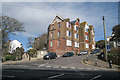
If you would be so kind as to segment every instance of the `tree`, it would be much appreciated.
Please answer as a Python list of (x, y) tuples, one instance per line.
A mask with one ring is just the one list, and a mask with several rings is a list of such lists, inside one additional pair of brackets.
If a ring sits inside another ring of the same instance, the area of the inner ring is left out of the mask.
[(99, 49), (103, 49), (105, 46), (105, 41), (104, 40), (100, 40), (96, 42), (96, 47), (101, 48)]
[(116, 44), (119, 40), (120, 42), (120, 23), (119, 25), (115, 25), (112, 29), (113, 33), (112, 31), (113, 37), (112, 35), (111, 41), (116, 41)]
[(20, 31), (25, 31), (22, 23), (17, 20), (17, 19), (7, 16), (4, 16), (0, 17), (0, 26), (2, 34), (2, 49), (3, 55), (5, 51), (4, 50), (6, 47), (5, 43), (9, 40), (9, 35), (15, 35), (17, 31), (22, 32)]
[(33, 46), (34, 49), (39, 50), (44, 50), (44, 48), (47, 48), (47, 34), (45, 33), (43, 34), (41, 35), (43, 36), (35, 38)]
[(12, 54), (15, 56), (16, 60), (22, 60), (22, 56), (24, 52), (24, 50), (21, 46), (20, 48), (18, 47), (17, 47), (15, 52)]
[(0, 25), (1, 26), (2, 24), (2, 39), (3, 43), (7, 41), (9, 38), (9, 36), (10, 34), (15, 35), (16, 33), (14, 32), (18, 31), (22, 32), (20, 31), (25, 31), (23, 25), (22, 27), (23, 24), (16, 19), (8, 16), (2, 16), (1, 18), (0, 16), (0, 20), (3, 20), (1, 21), (0, 22), (1, 22)]
[(34, 41), (33, 37), (28, 37), (27, 47), (29, 48), (31, 46), (32, 48), (33, 43), (33, 39)]

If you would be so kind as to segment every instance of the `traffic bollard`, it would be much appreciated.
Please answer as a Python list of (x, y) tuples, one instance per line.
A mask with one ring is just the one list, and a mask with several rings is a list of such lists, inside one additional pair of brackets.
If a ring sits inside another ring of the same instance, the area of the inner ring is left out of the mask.
[(109, 67), (112, 68), (112, 61), (110, 59), (109, 63)]
[(87, 54), (86, 61), (88, 61), (88, 56)]
[(95, 66), (97, 66), (97, 59), (95, 59)]

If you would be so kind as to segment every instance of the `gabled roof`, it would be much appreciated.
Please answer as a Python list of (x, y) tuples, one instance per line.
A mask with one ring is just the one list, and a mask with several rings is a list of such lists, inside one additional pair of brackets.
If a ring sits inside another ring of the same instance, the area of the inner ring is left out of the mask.
[(57, 21), (60, 20), (62, 21), (65, 20), (64, 18), (60, 16), (56, 16), (52, 22), (51, 24), (52, 24)]

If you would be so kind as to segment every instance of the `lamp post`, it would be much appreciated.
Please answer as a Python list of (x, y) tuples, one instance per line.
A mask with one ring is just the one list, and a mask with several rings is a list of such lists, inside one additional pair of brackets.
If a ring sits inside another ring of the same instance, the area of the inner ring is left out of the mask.
[(104, 30), (104, 34), (105, 46), (105, 54), (104, 52), (105, 56), (105, 61), (108, 61), (107, 54), (107, 50), (106, 39), (106, 35), (105, 26), (104, 15), (103, 17), (103, 24)]

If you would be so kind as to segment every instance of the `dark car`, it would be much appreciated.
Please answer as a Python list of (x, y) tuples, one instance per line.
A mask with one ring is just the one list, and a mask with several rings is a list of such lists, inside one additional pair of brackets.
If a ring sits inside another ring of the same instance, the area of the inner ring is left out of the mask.
[(62, 57), (70, 57), (74, 55), (74, 53), (72, 52), (68, 52), (64, 54), (63, 53)]
[(43, 59), (55, 59), (57, 57), (56, 53), (48, 52), (50, 53), (48, 53), (45, 55), (44, 55)]
[(100, 52), (100, 50), (98, 49), (95, 50), (90, 53), (93, 54)]

